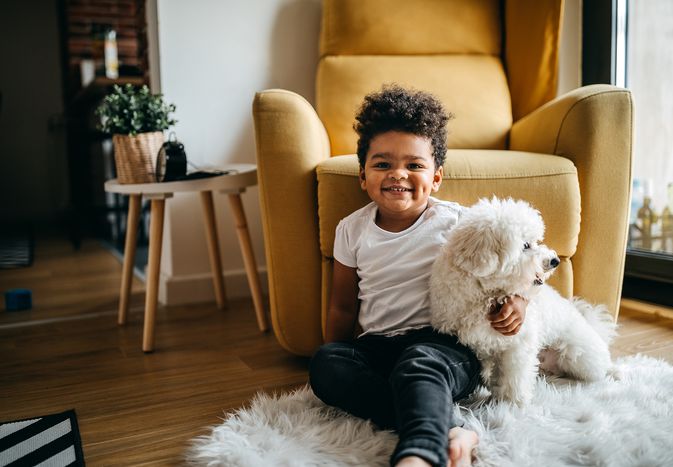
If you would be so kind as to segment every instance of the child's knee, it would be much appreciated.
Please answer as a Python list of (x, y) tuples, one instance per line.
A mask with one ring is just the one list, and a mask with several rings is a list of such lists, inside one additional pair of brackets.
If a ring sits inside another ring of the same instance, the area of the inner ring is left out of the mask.
[(329, 392), (341, 378), (345, 367), (348, 367), (349, 360), (352, 360), (352, 351), (347, 348), (341, 343), (330, 343), (322, 346), (318, 349), (312, 358), (309, 365), (309, 382), (314, 393), (322, 400), (329, 399)]

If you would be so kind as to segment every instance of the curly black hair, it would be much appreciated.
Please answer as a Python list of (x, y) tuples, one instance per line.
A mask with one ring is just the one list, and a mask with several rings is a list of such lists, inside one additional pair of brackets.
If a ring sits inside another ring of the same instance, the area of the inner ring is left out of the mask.
[(356, 116), (356, 122), (353, 127), (359, 136), (357, 148), (357, 153), (360, 166), (364, 168), (366, 161), (366, 156), (372, 139), (379, 134), (391, 131), (405, 132), (428, 138), (431, 142), (435, 167), (442, 167), (446, 156), (447, 122), (453, 118), (453, 114), (447, 113), (439, 100), (434, 96), (426, 92), (405, 88), (395, 84), (389, 84), (382, 87), (381, 91), (368, 94), (365, 98)]

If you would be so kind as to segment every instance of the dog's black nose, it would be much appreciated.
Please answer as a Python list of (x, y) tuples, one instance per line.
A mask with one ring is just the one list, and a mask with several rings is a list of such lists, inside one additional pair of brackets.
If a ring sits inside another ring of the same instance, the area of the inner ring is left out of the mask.
[(559, 258), (555, 257), (550, 260), (550, 265), (552, 268), (556, 268), (560, 263), (560, 262)]

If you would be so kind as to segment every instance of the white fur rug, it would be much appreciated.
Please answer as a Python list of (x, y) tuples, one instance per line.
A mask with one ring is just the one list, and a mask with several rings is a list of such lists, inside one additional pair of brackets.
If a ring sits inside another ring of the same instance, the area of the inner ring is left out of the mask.
[[(478, 432), (480, 439), (475, 466), (505, 467), (510, 466), (579, 466), (634, 467), (673, 466), (673, 367), (663, 361), (643, 356), (630, 356), (615, 361), (621, 373), (621, 380), (587, 384), (558, 380), (552, 383), (539, 378), (532, 404), (522, 409), (503, 403), (486, 402), (485, 392), (480, 392), (455, 409), (465, 426)], [(396, 434), (374, 430), (371, 424), (324, 405), (306, 388), (293, 393), (277, 396), (258, 395), (247, 407), (228, 414), (221, 425), (213, 427), (211, 435), (196, 438), (187, 454), (188, 462), (195, 465), (222, 466), (385, 466), (396, 442)]]

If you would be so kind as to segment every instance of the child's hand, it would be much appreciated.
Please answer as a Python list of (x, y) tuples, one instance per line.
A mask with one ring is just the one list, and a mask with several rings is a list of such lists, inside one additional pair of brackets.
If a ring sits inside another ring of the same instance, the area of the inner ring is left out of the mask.
[(506, 336), (512, 336), (517, 334), (520, 330), (525, 318), (527, 302), (523, 297), (514, 295), (505, 297), (503, 304), (494, 304), (489, 313), (488, 318), (491, 322), (493, 329)]

